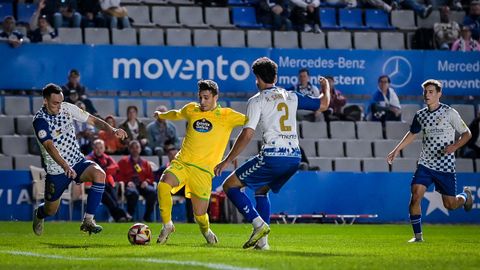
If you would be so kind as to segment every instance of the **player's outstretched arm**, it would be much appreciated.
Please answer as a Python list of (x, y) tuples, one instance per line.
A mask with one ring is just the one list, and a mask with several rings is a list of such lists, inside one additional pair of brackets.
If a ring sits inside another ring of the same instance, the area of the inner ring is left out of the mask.
[(327, 79), (323, 77), (320, 77), (321, 92), (321, 102), (320, 106), (319, 111), (322, 112), (326, 111), (329, 107), (331, 97), (330, 94), (330, 88), (329, 83)]
[(58, 165), (62, 167), (62, 168), (65, 172), (65, 174), (68, 178), (75, 179), (77, 175), (75, 171), (69, 165), (65, 159), (61, 156), (59, 152), (54, 145), (53, 140), (47, 140), (42, 143), (42, 144), (48, 153)]
[(221, 175), (222, 171), (242, 152), (251, 140), (253, 138), (255, 131), (251, 128), (244, 128), (239, 135), (236, 140), (232, 148), (226, 158), (214, 168), (215, 175), (217, 176)]
[(406, 147), (408, 145), (415, 139), (416, 135), (410, 131), (406, 133), (406, 134), (396, 147), (387, 155), (387, 162), (390, 164), (392, 164), (395, 158), (399, 155), (400, 151)]
[(166, 112), (156, 111), (154, 113), (154, 118), (157, 119), (174, 120), (179, 120), (186, 119), (180, 110), (171, 110)]
[(92, 115), (89, 115), (88, 119), (87, 120), (88, 123), (95, 126), (96, 128), (114, 133), (116, 137), (120, 138), (122, 140), (127, 138), (128, 136), (126, 132), (122, 129), (118, 128), (115, 128), (111, 126), (103, 120), (102, 119)]

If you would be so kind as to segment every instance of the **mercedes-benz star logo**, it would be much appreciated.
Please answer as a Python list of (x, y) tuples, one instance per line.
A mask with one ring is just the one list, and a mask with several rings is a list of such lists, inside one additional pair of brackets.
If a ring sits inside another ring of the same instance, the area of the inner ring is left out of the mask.
[(393, 56), (386, 61), (383, 66), (383, 73), (389, 76), (391, 80), (391, 86), (396, 87), (403, 87), (409, 83), (411, 79), (412, 75), (412, 67), (409, 61), (405, 57), (399, 56)]

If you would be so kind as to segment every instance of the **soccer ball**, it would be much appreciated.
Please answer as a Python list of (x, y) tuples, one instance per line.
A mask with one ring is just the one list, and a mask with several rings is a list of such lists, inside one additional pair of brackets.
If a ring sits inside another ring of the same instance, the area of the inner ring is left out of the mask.
[(136, 223), (129, 228), (128, 233), (128, 238), (129, 242), (133, 245), (146, 245), (150, 243), (151, 237), (151, 231), (149, 227), (145, 224), (141, 223)]

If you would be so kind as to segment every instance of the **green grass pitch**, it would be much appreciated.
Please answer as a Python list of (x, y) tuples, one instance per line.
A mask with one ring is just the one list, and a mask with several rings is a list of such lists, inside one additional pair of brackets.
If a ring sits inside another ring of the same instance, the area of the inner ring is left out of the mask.
[(99, 223), (104, 226), (104, 231), (97, 235), (90, 236), (79, 231), (79, 223), (71, 222), (46, 222), (44, 235), (40, 237), (33, 235), (30, 222), (0, 222), (0, 269), (18, 270), (23, 269), (129, 269), (224, 269), (235, 270), (258, 269), (442, 269), (480, 269), (480, 226), (440, 225), (424, 225), (425, 243), (406, 243), (412, 235), (410, 225), (350, 225), (313, 224), (273, 225), (269, 240), (272, 249), (268, 251), (244, 250), (241, 247), (250, 234), (250, 224), (212, 224), (212, 228), (219, 238), (220, 243), (215, 246), (208, 246), (199, 232), (196, 224), (176, 224), (176, 231), (170, 238), (167, 245), (160, 246), (154, 243), (162, 225), (158, 224), (149, 224), (153, 232), (152, 243), (147, 246), (131, 246), (126, 235), (130, 224)]

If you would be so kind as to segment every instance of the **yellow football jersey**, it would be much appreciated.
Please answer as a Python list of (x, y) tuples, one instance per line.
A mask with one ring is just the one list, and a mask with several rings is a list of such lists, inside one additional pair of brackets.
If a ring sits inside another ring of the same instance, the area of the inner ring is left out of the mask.
[(230, 108), (222, 108), (219, 104), (213, 111), (201, 111), (199, 104), (195, 102), (191, 102), (183, 107), (181, 110), (171, 110), (159, 115), (160, 119), (175, 120), (179, 120), (183, 119), (187, 120), (187, 124), (186, 135), (182, 143), (181, 149), (175, 158), (188, 165), (191, 165), (208, 172), (213, 176), (214, 174), (213, 169), (221, 160), (230, 137), (231, 132), (235, 126), (243, 126), (246, 121), (246, 116)]

